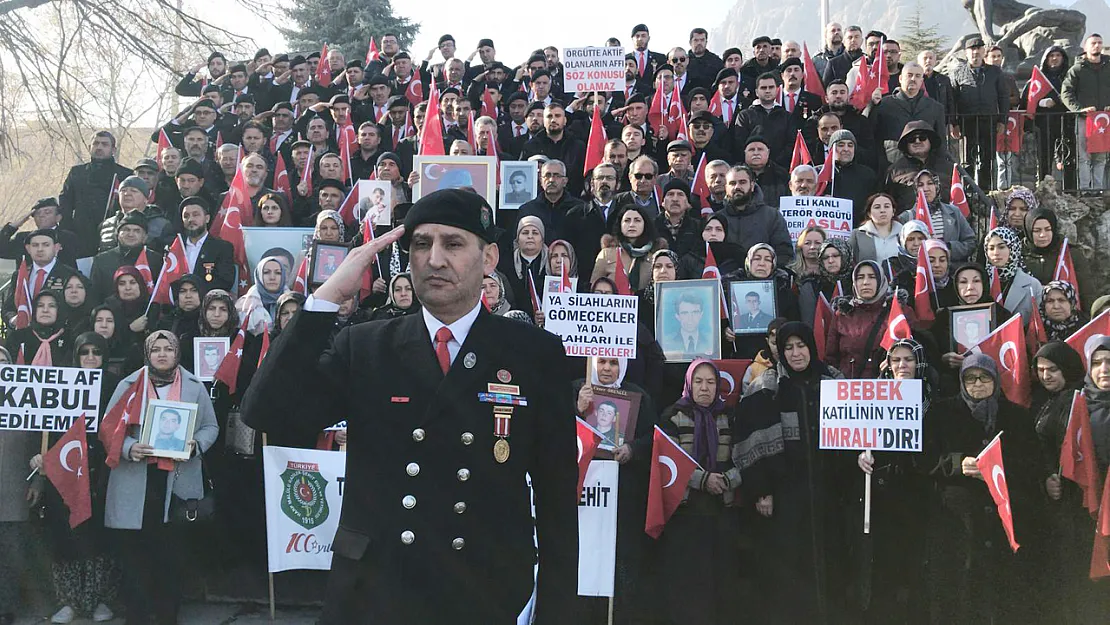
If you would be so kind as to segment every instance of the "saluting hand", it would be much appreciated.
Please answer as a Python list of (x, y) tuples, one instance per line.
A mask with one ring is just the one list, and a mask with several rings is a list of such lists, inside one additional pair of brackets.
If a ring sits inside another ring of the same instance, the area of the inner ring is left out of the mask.
[(399, 239), (405, 230), (403, 224), (375, 239), (352, 250), (342, 262), (334, 273), (315, 291), (314, 296), (319, 299), (337, 304), (341, 304), (357, 294), (362, 283), (362, 276), (376, 260), (378, 253)]

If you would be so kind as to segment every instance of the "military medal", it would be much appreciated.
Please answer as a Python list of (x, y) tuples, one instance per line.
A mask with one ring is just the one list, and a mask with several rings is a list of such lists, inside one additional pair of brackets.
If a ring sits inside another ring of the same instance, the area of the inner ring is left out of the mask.
[(494, 434), (498, 437), (493, 447), (493, 454), (494, 458), (497, 463), (505, 463), (508, 459), (510, 455), (510, 445), (506, 439), (510, 434), (510, 425), (513, 408), (512, 406), (494, 406)]
[(476, 355), (472, 352), (468, 352), (464, 357), (464, 367), (468, 369), (472, 369), (476, 364)]

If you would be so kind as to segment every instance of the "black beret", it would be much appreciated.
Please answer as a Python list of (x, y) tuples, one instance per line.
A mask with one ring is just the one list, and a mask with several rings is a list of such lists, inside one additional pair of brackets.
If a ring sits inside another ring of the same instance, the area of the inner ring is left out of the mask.
[(642, 32), (649, 32), (648, 27), (644, 24), (638, 24), (632, 28), (631, 36), (634, 37), (637, 33)]
[(58, 200), (54, 197), (47, 197), (39, 199), (33, 206), (31, 210), (32, 212), (36, 211), (41, 208), (52, 206), (56, 208), (60, 207)]
[(190, 196), (185, 198), (179, 203), (178, 210), (180, 212), (184, 210), (188, 206), (192, 206), (194, 205), (202, 207), (206, 213), (211, 213), (211, 206), (207, 200), (200, 196)]
[(370, 86), (389, 86), (389, 81), (383, 74), (377, 74), (366, 83)]
[[(207, 98), (202, 98), (194, 103), (194, 110), (198, 108), (208, 108), (214, 110), (218, 110), (215, 104), (211, 99)], [(216, 90), (218, 91), (218, 86)]]
[(388, 99), (386, 105), (387, 110), (395, 108), (400, 107), (408, 108), (410, 104), (405, 96), (397, 95), (398, 96), (393, 96)]
[(492, 48), (495, 47), (492, 39), (486, 38), (482, 38), (478, 43), (478, 48), (485, 47), (487, 46)]
[(181, 162), (176, 173), (175, 178), (185, 174), (190, 174), (202, 179), (205, 177), (204, 173), (204, 169), (200, 162), (191, 157), (186, 157)]
[(271, 56), (271, 55), (267, 48), (261, 48), (254, 54), (254, 60), (256, 61), (265, 56)]
[(289, 61), (289, 67), (291, 68), (307, 63), (306, 57), (299, 55), (292, 57)]
[(443, 90), (440, 94), (441, 100), (443, 96), (451, 94), (461, 98), (462, 94), (460, 92), (458, 88), (450, 87)]
[(714, 84), (718, 84), (724, 80), (728, 78), (738, 78), (738, 75), (735, 69), (729, 68), (726, 67), (718, 72), (715, 79)]
[(543, 111), (545, 107), (544, 103), (541, 101), (537, 101), (530, 103), (527, 109), (526, 114), (536, 110)]
[(245, 64), (239, 63), (240, 64), (233, 65), (228, 71), (229, 74), (240, 72), (247, 73), (247, 69)]
[(772, 38), (770, 42), (772, 46), (773, 46), (777, 45), (781, 47), (782, 43), (781, 39), (777, 38)]
[(332, 106), (333, 105), (340, 103), (350, 104), (350, 100), (346, 93), (340, 93), (333, 95), (329, 102)]
[(124, 226), (129, 225), (135, 225), (147, 230), (147, 217), (142, 213), (134, 209), (133, 211), (127, 212), (117, 224), (116, 228), (117, 232)]
[(342, 195), (347, 192), (347, 188), (339, 180), (333, 179), (322, 179), (316, 186), (316, 191), (318, 192), (324, 188), (331, 187), (338, 189)]
[(745, 143), (745, 148), (749, 145), (756, 143), (762, 143), (765, 147), (769, 147), (768, 142), (760, 135), (751, 135)]
[(637, 93), (627, 98), (626, 102), (626, 106), (638, 103), (641, 104), (647, 104), (646, 100), (643, 94)]
[(393, 61), (404, 60), (411, 60), (411, 56), (406, 52), (402, 51), (393, 56)]
[(306, 56), (306, 61), (314, 59), (320, 59), (321, 57), (321, 52), (317, 51), (314, 51)]
[(723, 60), (734, 54), (743, 57), (742, 51), (738, 48), (733, 47), (725, 50), (721, 58)]
[(290, 58), (288, 54), (283, 53), (277, 55), (273, 57), (272, 62), (273, 64), (284, 63), (290, 63)]
[(298, 99), (299, 99), (307, 95), (315, 95), (320, 98), (321, 94), (321, 90), (315, 85), (309, 85), (300, 89), (298, 93)]
[(362, 61), (356, 59), (347, 62), (344, 68), (350, 68), (355, 67), (361, 69), (363, 69)]
[(291, 112), (295, 110), (292, 104), (286, 101), (280, 101), (282, 102), (275, 103), (271, 109), (272, 112), (276, 112), (283, 109)]
[(506, 100), (506, 106), (518, 100), (522, 100), (527, 101), (529, 96), (525, 93), (520, 91), (515, 91), (510, 94)]
[(487, 243), (496, 243), (502, 231), (494, 225), (492, 209), (483, 197), (472, 191), (460, 189), (446, 189), (436, 191), (423, 197), (412, 205), (405, 217), (405, 230), (400, 242), (403, 249), (408, 249), (414, 232), (421, 224), (436, 224), (454, 227), (471, 232)]
[(249, 93), (241, 93), (235, 96), (234, 100), (234, 104), (244, 104), (242, 103), (256, 104), (256, 101), (253, 95)]
[(444, 34), (439, 38), (437, 46), (441, 46), (445, 43), (449, 41), (454, 42), (455, 40), (453, 36), (449, 34)]
[(501, 70), (507, 73), (511, 72), (512, 70), (501, 62), (495, 61), (489, 68), (487, 71)]
[(664, 63), (656, 67), (655, 72), (658, 73), (664, 71), (669, 71), (674, 73), (674, 69), (672, 65), (668, 63)]
[(220, 93), (220, 86), (213, 83), (209, 83), (202, 88), (202, 94), (215, 93)]
[(780, 74), (784, 72), (786, 68), (793, 66), (800, 67), (804, 69), (803, 63), (801, 59), (796, 57), (792, 57), (783, 61), (778, 65), (777, 69)]
[(45, 229), (36, 229), (28, 234), (25, 240), (29, 244), (33, 237), (40, 236), (48, 236), (53, 242), (57, 243), (57, 230), (44, 228)]
[(753, 48), (761, 44), (765, 43), (769, 45), (773, 42), (769, 36), (760, 36), (753, 39), (752, 44)]

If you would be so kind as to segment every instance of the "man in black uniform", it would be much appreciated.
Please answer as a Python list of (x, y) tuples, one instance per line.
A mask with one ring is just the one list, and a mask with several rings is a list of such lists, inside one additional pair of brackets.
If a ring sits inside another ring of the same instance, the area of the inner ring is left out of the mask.
[[(480, 303), (481, 279), (495, 270), (499, 256), (491, 208), (480, 196), (465, 190), (440, 190), (417, 201), (407, 213), (404, 225), (353, 250), (281, 334), (246, 395), (243, 412), (251, 426), (281, 437), (309, 437), (345, 418), (349, 426), (345, 504), (333, 545), (332, 573), (320, 623), (387, 623), (394, 625), (445, 623), (497, 625), (514, 623), (532, 593), (533, 525), (525, 474), (530, 474), (535, 497), (539, 566), (536, 624), (572, 624), (577, 584), (577, 539), (575, 426), (570, 374), (560, 340), (537, 328), (487, 313)], [(423, 306), (422, 314), (346, 327), (327, 345), (340, 303), (355, 295), (376, 254), (397, 240), (408, 250), (415, 291)]]

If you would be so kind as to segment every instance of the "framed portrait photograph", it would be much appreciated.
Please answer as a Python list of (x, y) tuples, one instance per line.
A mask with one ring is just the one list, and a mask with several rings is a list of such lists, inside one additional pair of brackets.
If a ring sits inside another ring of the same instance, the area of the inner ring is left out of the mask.
[(362, 200), (368, 200), (369, 206), (368, 210), (371, 216), (371, 223), (376, 226), (388, 226), (392, 224), (393, 188), (389, 181), (375, 180), (358, 180), (359, 204), (355, 211), (356, 222), (360, 223), (365, 220), (366, 216), (362, 209)]
[(777, 317), (777, 305), (775, 284), (773, 280), (762, 280), (758, 281), (729, 282), (729, 306), (731, 326), (736, 335), (766, 334), (768, 325)]
[(666, 362), (689, 362), (698, 358), (717, 360), (721, 358), (720, 290), (718, 281), (713, 279), (700, 279), (663, 282), (656, 282), (656, 336), (663, 350)]
[(963, 354), (979, 343), (995, 329), (997, 321), (994, 317), (993, 305), (989, 303), (976, 305), (951, 307), (951, 316), (950, 341), (953, 352)]
[(338, 244), (315, 242), (312, 249), (311, 261), (309, 269), (309, 285), (315, 287), (323, 284), (338, 268), (350, 250), (347, 246)]
[(164, 400), (152, 399), (146, 403), (139, 442), (154, 447), (153, 456), (161, 457), (184, 461), (190, 459), (190, 452), (187, 448), (186, 443), (193, 438), (198, 410), (198, 404)]
[(597, 449), (608, 453), (608, 458), (611, 458), (611, 452), (617, 447), (634, 438), (639, 406), (641, 399), (640, 393), (626, 391), (604, 387), (593, 386), (594, 398), (589, 412), (584, 419), (603, 436)]
[(518, 210), (521, 205), (538, 197), (538, 172), (537, 163), (530, 161), (501, 161), (501, 182), (498, 209)]
[[(545, 276), (544, 293), (557, 293), (561, 292), (562, 280), (561, 276)], [(578, 277), (570, 277), (569, 280), (571, 284), (571, 292), (577, 292)]]
[(413, 203), (425, 195), (441, 189), (470, 188), (483, 197), (492, 207), (496, 207), (496, 198), (497, 156), (427, 156), (415, 155), (413, 159), (413, 169), (419, 173), (419, 182), (413, 189), (412, 199)]
[(230, 344), (230, 337), (194, 337), (193, 341), (194, 357), (194, 365), (193, 372), (202, 381), (214, 382), (214, 377), (221, 363), (229, 350)]
[(287, 281), (286, 287), (291, 288), (298, 268), (313, 240), (313, 228), (273, 227), (243, 227), (244, 243), (249, 267), (255, 267), (260, 263), (262, 258), (273, 256), (283, 264)]

